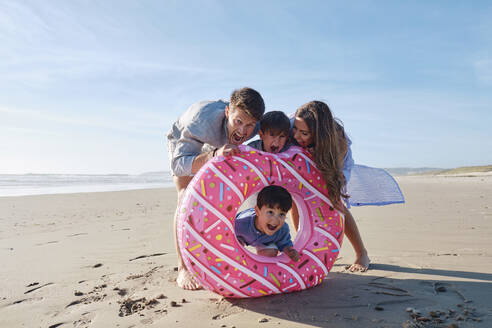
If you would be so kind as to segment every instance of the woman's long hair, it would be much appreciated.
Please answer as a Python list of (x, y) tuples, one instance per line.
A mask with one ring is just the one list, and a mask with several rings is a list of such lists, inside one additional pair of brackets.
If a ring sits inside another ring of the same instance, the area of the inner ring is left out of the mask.
[[(295, 116), (304, 120), (308, 127), (312, 136), (314, 145), (314, 150), (313, 155), (315, 163), (320, 171), (328, 189), (328, 194), (333, 206), (338, 209), (342, 209), (341, 197), (349, 197), (344, 193), (345, 187), (345, 179), (343, 173), (343, 160), (339, 143), (340, 135), (344, 137), (342, 125), (337, 123), (332, 114), (328, 105), (320, 101), (312, 101), (301, 106), (296, 112)], [(345, 142), (347, 142), (344, 136)]]

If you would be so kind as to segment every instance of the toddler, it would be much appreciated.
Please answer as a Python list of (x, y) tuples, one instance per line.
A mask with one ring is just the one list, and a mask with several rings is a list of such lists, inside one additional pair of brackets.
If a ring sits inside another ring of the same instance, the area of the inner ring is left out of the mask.
[(281, 186), (271, 185), (264, 188), (259, 192), (255, 209), (251, 208), (241, 212), (236, 215), (235, 224), (235, 233), (239, 242), (244, 245), (251, 245), (255, 247), (258, 255), (273, 257), (277, 256), (279, 252), (284, 252), (292, 261), (299, 261), (299, 253), (294, 249), (290, 234), (289, 228), (285, 221), (287, 212), (292, 208), (292, 198), (289, 192)]

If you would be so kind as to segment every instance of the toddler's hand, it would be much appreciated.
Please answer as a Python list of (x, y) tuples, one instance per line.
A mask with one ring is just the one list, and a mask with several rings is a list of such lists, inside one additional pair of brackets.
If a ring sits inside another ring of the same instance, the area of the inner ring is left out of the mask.
[(292, 247), (285, 247), (284, 249), (284, 253), (288, 254), (287, 255), (291, 260), (296, 262), (299, 261), (300, 257), (299, 252), (298, 254), (297, 250)]

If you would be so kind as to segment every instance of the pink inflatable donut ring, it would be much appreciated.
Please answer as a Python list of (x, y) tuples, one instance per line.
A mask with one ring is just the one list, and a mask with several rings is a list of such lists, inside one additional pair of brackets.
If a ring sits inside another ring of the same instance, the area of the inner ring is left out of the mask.
[[(331, 269), (339, 253), (343, 237), (344, 221), (343, 214), (334, 209), (328, 197), (327, 188), (310, 155), (298, 147), (291, 147), (286, 152), (275, 154), (259, 151), (247, 146), (240, 146), (241, 154), (226, 158), (220, 156), (213, 159), (203, 166), (193, 179), (185, 192), (178, 211), (178, 241), (182, 256), (186, 266), (203, 287), (226, 297), (237, 298), (257, 297), (303, 290), (320, 284)], [(240, 245), (234, 234), (234, 220), (240, 206), (244, 200), (254, 193), (271, 184), (280, 185), (290, 192), (298, 208), (300, 225), (294, 244), (300, 255), (300, 260), (296, 263), (282, 253), (276, 257), (267, 257), (254, 254)]]

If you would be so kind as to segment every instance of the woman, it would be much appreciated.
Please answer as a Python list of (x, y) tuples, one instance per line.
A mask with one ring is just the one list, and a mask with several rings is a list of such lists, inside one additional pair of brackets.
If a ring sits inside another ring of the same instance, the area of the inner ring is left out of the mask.
[[(349, 198), (345, 193), (347, 184), (350, 177), (350, 170), (354, 163), (352, 158), (350, 146), (351, 142), (345, 134), (342, 124), (335, 120), (328, 106), (320, 101), (312, 101), (298, 108), (294, 120), (293, 135), (294, 143), (308, 150), (313, 156), (315, 162), (323, 177), (329, 191), (329, 197), (334, 207), (343, 212), (345, 216), (345, 234), (351, 243), (356, 253), (356, 261), (348, 268), (351, 272), (358, 271), (367, 271), (370, 261), (367, 251), (364, 245), (354, 218), (346, 206), (342, 203), (342, 198)], [(298, 230), (298, 216), (293, 214), (294, 227)]]

